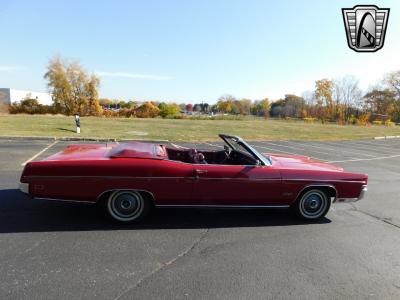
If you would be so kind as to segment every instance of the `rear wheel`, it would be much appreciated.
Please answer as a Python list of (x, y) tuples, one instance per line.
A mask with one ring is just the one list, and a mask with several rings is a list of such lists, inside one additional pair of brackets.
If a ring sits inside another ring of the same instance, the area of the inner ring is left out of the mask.
[(302, 194), (298, 200), (294, 205), (294, 209), (297, 215), (301, 218), (305, 220), (318, 220), (325, 216), (329, 210), (331, 202), (328, 194), (322, 189), (311, 189)]
[(115, 221), (122, 223), (128, 223), (137, 221), (143, 218), (150, 211), (151, 205), (147, 198), (146, 200), (141, 193), (136, 191), (128, 190), (118, 190), (111, 193), (106, 200), (104, 204), (104, 207), (108, 215)]

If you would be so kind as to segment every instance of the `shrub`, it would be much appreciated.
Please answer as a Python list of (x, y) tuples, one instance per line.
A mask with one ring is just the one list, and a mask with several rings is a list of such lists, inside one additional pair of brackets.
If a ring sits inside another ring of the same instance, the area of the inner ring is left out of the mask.
[(385, 121), (385, 126), (391, 126), (389, 127), (395, 126), (395, 122), (393, 122), (389, 119)]
[(175, 103), (169, 104), (165, 103), (161, 103), (158, 107), (160, 111), (159, 110), (159, 115), (163, 118), (173, 118), (179, 114), (180, 112), (180, 107), (176, 104)]
[(107, 118), (118, 117), (118, 115), (119, 117), (118, 112), (106, 109), (104, 109), (102, 115), (103, 116)]
[(369, 114), (364, 114), (360, 116), (357, 120), (357, 125), (359, 125), (364, 126), (369, 124), (369, 120), (370, 116)]
[(314, 123), (316, 119), (317, 118), (310, 117), (306, 117), (302, 119), (307, 123)]
[(152, 103), (151, 102), (147, 102), (143, 104), (136, 109), (135, 112), (136, 117), (141, 118), (153, 118), (158, 116), (160, 111), (159, 108)]
[(10, 108), (10, 106), (6, 104), (0, 103), (0, 113), (5, 113), (9, 112)]
[(25, 99), (18, 103), (13, 103), (9, 108), (9, 112), (12, 114), (24, 113), (29, 114), (55, 114), (56, 112), (54, 108), (54, 106), (44, 105), (40, 104), (37, 99)]

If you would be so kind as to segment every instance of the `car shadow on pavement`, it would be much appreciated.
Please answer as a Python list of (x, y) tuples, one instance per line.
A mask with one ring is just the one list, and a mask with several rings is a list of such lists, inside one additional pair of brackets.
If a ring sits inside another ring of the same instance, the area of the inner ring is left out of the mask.
[[(48, 201), (29, 198), (16, 189), (0, 190), (0, 233), (35, 232), (74, 231), (109, 230), (142, 230), (165, 229), (188, 229), (246, 227), (259, 227), (301, 225), (310, 225), (316, 223), (307, 223), (294, 218), (288, 210), (263, 209), (259, 210), (245, 210), (189, 209), (156, 209), (147, 217), (138, 224), (120, 225), (108, 220), (104, 215), (99, 206), (68, 202)], [(328, 218), (324, 218), (316, 224), (326, 224), (331, 222)]]

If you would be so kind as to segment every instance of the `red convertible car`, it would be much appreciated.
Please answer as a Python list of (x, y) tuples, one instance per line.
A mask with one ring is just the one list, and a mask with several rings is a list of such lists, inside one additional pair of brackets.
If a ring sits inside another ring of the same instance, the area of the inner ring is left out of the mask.
[(63, 151), (42, 160), (28, 163), (22, 173), (20, 187), (22, 191), (35, 198), (101, 203), (109, 216), (118, 222), (130, 222), (142, 219), (153, 207), (195, 207), (218, 208), (292, 208), (299, 217), (308, 220), (318, 220), (328, 212), (331, 202), (361, 199), (367, 190), (368, 175), (344, 172), (342, 168), (303, 156), (295, 156), (276, 154), (261, 154), (239, 137), (220, 134), (225, 143), (224, 150), (201, 150), (181, 147), (171, 144), (148, 143), (132, 141), (127, 143), (71, 145)]

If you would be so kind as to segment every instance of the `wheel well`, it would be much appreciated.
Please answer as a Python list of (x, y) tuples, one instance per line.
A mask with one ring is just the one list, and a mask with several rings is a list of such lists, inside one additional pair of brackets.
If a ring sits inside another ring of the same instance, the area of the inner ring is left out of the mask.
[(300, 199), (307, 191), (314, 189), (322, 190), (324, 192), (331, 198), (333, 197), (335, 198), (337, 197), (337, 193), (336, 188), (330, 185), (312, 185), (304, 188), (298, 195), (296, 199), (296, 201)]
[(150, 202), (153, 206), (155, 205), (154, 201), (155, 201), (153, 194), (147, 191), (142, 190), (128, 189), (115, 189), (111, 190), (108, 190), (100, 194), (97, 198), (97, 203), (101, 203), (107, 200), (111, 193), (112, 193), (119, 190), (126, 190), (135, 191), (141, 194), (142, 197), (146, 200)]

